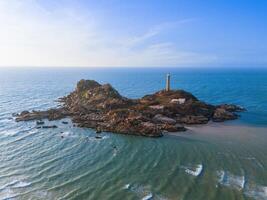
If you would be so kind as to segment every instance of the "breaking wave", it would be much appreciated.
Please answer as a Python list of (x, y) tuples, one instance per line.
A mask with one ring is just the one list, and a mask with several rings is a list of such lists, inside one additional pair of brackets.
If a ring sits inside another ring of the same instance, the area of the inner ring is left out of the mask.
[(203, 169), (203, 165), (201, 164), (200, 164), (195, 167), (182, 167), (185, 168), (185, 172), (189, 174), (194, 176), (198, 176), (202, 173)]
[(229, 172), (221, 171), (217, 171), (218, 179), (219, 184), (230, 187), (235, 189), (240, 190), (244, 189), (245, 183), (245, 178), (244, 176), (240, 176), (232, 174)]
[(266, 200), (267, 198), (267, 186), (261, 186), (257, 185), (255, 186), (250, 186), (245, 190), (244, 194), (249, 197), (253, 198), (257, 200)]

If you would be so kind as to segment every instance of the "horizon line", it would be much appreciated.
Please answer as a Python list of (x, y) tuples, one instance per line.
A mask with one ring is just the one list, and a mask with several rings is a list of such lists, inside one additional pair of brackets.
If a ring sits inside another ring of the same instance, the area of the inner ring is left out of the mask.
[(76, 66), (60, 65), (56, 65), (52, 66), (52, 65), (47, 66), (43, 65), (17, 65), (15, 66), (11, 65), (3, 66), (5, 65), (0, 65), (0, 68), (267, 68), (267, 64), (245, 64), (241, 65), (235, 64), (229, 64), (227, 65), (187, 65), (173, 66), (169, 65), (163, 66), (165, 65), (159, 66), (124, 66), (120, 65), (114, 66), (116, 65), (108, 66)]

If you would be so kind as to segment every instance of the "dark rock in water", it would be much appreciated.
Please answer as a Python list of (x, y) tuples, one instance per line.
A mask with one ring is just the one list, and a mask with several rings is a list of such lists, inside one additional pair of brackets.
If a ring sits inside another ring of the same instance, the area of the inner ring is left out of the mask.
[(37, 127), (35, 128), (37, 129), (41, 129), (43, 127), (39, 126)]
[(62, 121), (62, 124), (68, 124), (68, 122), (66, 121)]
[(36, 124), (39, 125), (43, 125), (44, 123), (44, 121), (37, 121)]
[(12, 113), (12, 117), (16, 117), (20, 114), (17, 113)]
[(57, 108), (59, 109), (50, 109), (46, 111), (31, 111), (33, 112), (24, 111), (17, 116), (16, 121), (23, 121), (38, 120), (45, 119), (45, 118), (51, 121), (61, 119), (69, 115), (70, 114), (66, 109), (62, 108)]
[[(244, 109), (238, 106), (230, 104), (225, 104), (216, 106), (208, 104), (199, 100), (190, 93), (183, 90), (160, 91), (150, 95), (147, 95), (139, 99), (130, 99), (122, 96), (109, 84), (100, 84), (93, 80), (82, 80), (77, 83), (76, 89), (68, 95), (59, 99), (61, 107), (44, 111), (31, 111), (33, 112), (24, 111), (16, 116), (16, 121), (40, 120), (42, 119), (55, 120), (62, 119), (69, 116), (75, 124), (80, 127), (96, 128), (96, 134), (105, 131), (126, 134), (154, 137), (160, 137), (164, 131), (173, 132), (186, 130), (183, 124), (206, 124), (210, 120), (218, 122), (235, 119), (239, 116), (235, 112), (245, 111)], [(56, 128), (56, 126), (43, 126), (43, 128)], [(68, 122), (62, 122), (64, 125)]]
[(233, 120), (238, 118), (238, 115), (232, 112), (226, 110), (226, 109), (218, 107), (215, 111), (212, 119), (215, 122), (221, 122), (227, 120)]
[(184, 126), (180, 124), (176, 124), (175, 126), (176, 130), (180, 132), (181, 131), (186, 131), (187, 130)]
[(28, 111), (23, 111), (19, 114), (21, 115), (25, 115), (31, 113)]
[(41, 127), (45, 129), (52, 128), (59, 128), (55, 125), (50, 125), (52, 126), (43, 126)]
[(217, 106), (217, 108), (221, 108), (227, 111), (232, 112), (239, 112), (246, 111), (246, 109), (242, 107), (236, 105), (230, 104), (224, 104)]
[(101, 128), (97, 127), (96, 129), (96, 133), (99, 134), (102, 132)]

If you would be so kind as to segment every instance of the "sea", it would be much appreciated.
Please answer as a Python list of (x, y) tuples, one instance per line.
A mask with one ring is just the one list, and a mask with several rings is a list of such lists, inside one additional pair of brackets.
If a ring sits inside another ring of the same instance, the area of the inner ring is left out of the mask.
[[(15, 199), (28, 200), (42, 199), (49, 200), (84, 200), (179, 200), (267, 200), (267, 68), (166, 68), (74, 68), (65, 68), (3, 67), (0, 71), (0, 199), (11, 200)], [(75, 89), (76, 83), (81, 79), (92, 79), (102, 83), (109, 83), (123, 95), (130, 98), (138, 98), (164, 89), (166, 73), (171, 73), (171, 88), (189, 91), (202, 101), (213, 104), (232, 103), (245, 107), (247, 111), (239, 114), (240, 119), (221, 123), (210, 123), (206, 125), (188, 126), (188, 131), (177, 133), (166, 133), (162, 138), (152, 138), (119, 134), (106, 132), (102, 133), (102, 139), (95, 139), (95, 130), (75, 127), (69, 118), (56, 121), (44, 121), (49, 125), (58, 125), (56, 129), (37, 129), (36, 121), (22, 122), (15, 122), (14, 113), (18, 113), (24, 110), (44, 110), (48, 108), (60, 106), (57, 99), (68, 94)], [(62, 124), (65, 120), (69, 124)]]

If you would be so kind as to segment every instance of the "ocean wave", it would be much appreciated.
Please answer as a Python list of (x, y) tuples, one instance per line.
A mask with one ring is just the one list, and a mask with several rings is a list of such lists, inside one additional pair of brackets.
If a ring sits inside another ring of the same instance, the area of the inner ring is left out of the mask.
[(62, 138), (79, 138), (89, 141), (98, 141), (102, 140), (107, 139), (110, 137), (106, 135), (105, 135), (98, 138), (97, 138), (94, 136), (80, 136), (75, 133), (74, 133), (70, 131), (67, 131), (60, 134), (61, 139)]
[(241, 190), (244, 189), (245, 183), (245, 176), (242, 176), (234, 175), (228, 172), (222, 171), (217, 171), (218, 178), (218, 182), (222, 185), (237, 189), (237, 190)]
[[(15, 137), (17, 138), (9, 143), (8, 144), (16, 143), (29, 137), (31, 137), (36, 134), (39, 133), (35, 130), (30, 130), (25, 133), (27, 134), (24, 134), (20, 137)], [(20, 134), (23, 132), (19, 132)]]
[(8, 188), (21, 188), (30, 186), (31, 184), (32, 183), (20, 180), (14, 180), (0, 187), (0, 191), (3, 190), (7, 189)]
[[(34, 128), (29, 127), (25, 128), (27, 127), (20, 127), (12, 126), (8, 126), (10, 127), (6, 127), (6, 129), (2, 130), (0, 130), (0, 135), (6, 136), (9, 137), (15, 137), (19, 135), (20, 135), (34, 131), (35, 131)], [(17, 142), (15, 141), (11, 141), (10, 143)]]
[(0, 199), (3, 200), (9, 200), (13, 199), (16, 195), (13, 191), (12, 189), (8, 188), (2, 191), (0, 191)]
[(14, 190), (20, 188), (24, 188), (30, 186), (31, 184), (32, 183), (21, 180), (14, 180), (0, 187), (0, 199), (3, 200), (10, 200), (15, 198), (19, 195), (15, 193)]
[(149, 194), (143, 197), (142, 200), (152, 200), (153, 196), (152, 192), (151, 194), (150, 192)]
[(39, 190), (35, 191), (33, 194), (32, 192), (32, 196), (33, 198), (31, 199), (41, 199), (52, 200), (56, 199), (52, 193), (45, 190)]
[[(152, 194), (150, 188), (150, 186), (135, 185), (131, 185), (133, 186), (129, 187), (130, 191), (134, 192), (137, 196), (143, 200), (146, 197), (148, 197), (148, 195)], [(151, 196), (150, 200), (152, 198)]]
[(12, 188), (22, 188), (30, 186), (32, 184), (30, 182), (20, 181), (19, 182), (15, 184)]
[(124, 185), (123, 188), (124, 189), (128, 190), (136, 194), (136, 196), (142, 200), (166, 200), (168, 199), (159, 194), (156, 194), (152, 193), (151, 188), (150, 186), (136, 185), (132, 185), (128, 183), (129, 184)]
[(247, 196), (253, 198), (257, 200), (266, 200), (267, 198), (267, 186), (263, 186), (258, 185), (254, 186), (249, 186), (247, 187), (245, 192), (243, 193)]
[(106, 135), (104, 136), (100, 137), (102, 138), (91, 137), (87, 137), (88, 140), (91, 141), (99, 141), (104, 140), (109, 138), (110, 137)]
[(0, 187), (0, 191), (12, 186), (18, 182), (18, 180), (13, 180), (15, 181), (12, 181)]
[(14, 136), (19, 135), (17, 134), (21, 131), (20, 130), (14, 129), (9, 130), (11, 129), (8, 130), (0, 131), (0, 135), (9, 136), (13, 137)]
[(0, 123), (4, 124), (7, 123), (13, 122), (14, 118), (10, 117), (6, 118), (8, 117), (2, 117), (4, 118), (0, 118)]
[(113, 157), (117, 156), (118, 152), (118, 150), (117, 149), (113, 149), (113, 154), (112, 155)]
[(195, 168), (189, 167), (182, 167), (185, 168), (185, 172), (189, 174), (194, 176), (198, 176), (202, 173), (203, 169), (203, 165), (202, 164), (198, 164)]
[(247, 160), (252, 162), (253, 163), (254, 163), (260, 167), (260, 168), (264, 169), (264, 167), (259, 160), (254, 157), (250, 156), (246, 157), (241, 157), (241, 159)]
[(74, 138), (79, 136), (77, 135), (76, 135), (73, 133), (69, 131), (68, 131), (61, 133), (61, 137), (68, 138)]
[(241, 157), (242, 159), (249, 160), (256, 160), (256, 158), (251, 156), (247, 156), (249, 157)]
[(236, 189), (240, 191), (242, 190), (244, 194), (245, 195), (254, 199), (259, 200), (266, 200), (267, 198), (267, 186), (258, 185), (254, 184), (246, 184), (246, 181), (245, 176), (240, 176), (234, 175), (228, 172), (226, 172), (222, 170), (223, 171), (217, 171), (218, 180), (219, 184), (224, 185), (224, 186)]
[(217, 171), (218, 181), (220, 184), (223, 184), (224, 179), (225, 175), (225, 171)]
[(129, 189), (130, 188), (130, 184), (125, 184), (127, 185), (123, 186), (123, 189)]

